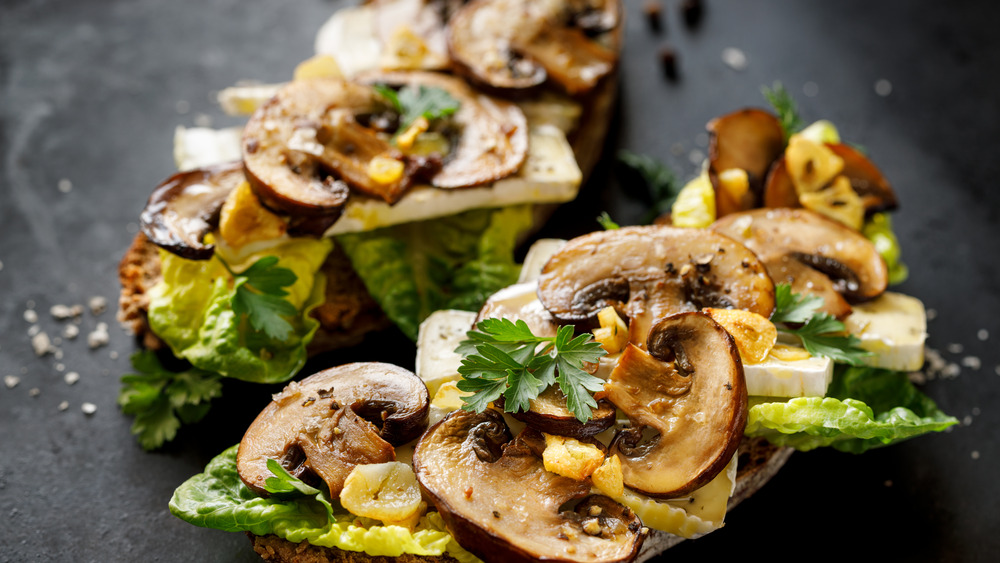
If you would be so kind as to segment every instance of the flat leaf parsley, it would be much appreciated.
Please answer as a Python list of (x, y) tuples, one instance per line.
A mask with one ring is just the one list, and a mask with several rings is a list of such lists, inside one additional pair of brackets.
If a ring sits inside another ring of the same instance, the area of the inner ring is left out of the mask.
[(118, 403), (124, 413), (135, 416), (131, 431), (144, 449), (150, 450), (158, 448), (173, 439), (182, 423), (189, 424), (202, 419), (209, 409), (211, 399), (221, 396), (222, 388), (219, 376), (196, 368), (181, 372), (170, 371), (162, 365), (154, 352), (146, 350), (135, 354), (131, 357), (132, 368), (138, 372), (121, 377), (122, 386), (118, 398)]
[(400, 123), (398, 131), (406, 131), (412, 123), (421, 117), (431, 121), (453, 115), (459, 108), (460, 102), (443, 89), (421, 85), (417, 86), (404, 86), (398, 91), (384, 84), (376, 84), (374, 88), (378, 94), (388, 101), (400, 115)]
[(775, 310), (771, 317), (773, 323), (786, 325), (778, 327), (779, 332), (797, 337), (810, 355), (827, 357), (834, 361), (857, 366), (864, 364), (863, 359), (871, 353), (860, 347), (860, 340), (855, 336), (848, 333), (844, 324), (828, 313), (818, 312), (825, 302), (821, 296), (794, 294), (789, 284), (782, 283), (775, 286)]
[(294, 328), (284, 317), (297, 315), (296, 307), (282, 297), (289, 295), (284, 288), (293, 285), (297, 280), (297, 276), (292, 270), (276, 266), (279, 259), (275, 256), (264, 256), (240, 274), (235, 273), (225, 261), (218, 259), (234, 278), (234, 292), (232, 303), (234, 313), (246, 316), (252, 328), (267, 335), (270, 339), (285, 340)]
[(584, 362), (594, 363), (607, 353), (589, 333), (573, 337), (573, 326), (561, 326), (554, 337), (535, 336), (525, 322), (505, 319), (485, 319), (477, 324), (475, 330), (467, 332), (467, 339), (461, 342), (456, 352), (464, 356), (458, 372), (464, 377), (457, 385), (460, 390), (474, 394), (464, 398), (463, 410), (482, 412), (494, 401), (504, 397), (504, 409), (508, 412), (528, 411), (531, 401), (551, 385), (557, 385), (566, 398), (568, 408), (581, 423), (589, 420), (597, 404), (592, 394), (603, 388), (604, 381), (583, 370)]

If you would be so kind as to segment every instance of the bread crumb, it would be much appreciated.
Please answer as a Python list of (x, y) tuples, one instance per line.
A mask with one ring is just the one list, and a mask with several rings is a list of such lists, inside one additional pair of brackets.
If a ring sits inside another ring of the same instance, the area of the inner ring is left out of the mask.
[(106, 311), (107, 307), (107, 299), (101, 296), (92, 296), (88, 301), (88, 306), (92, 314), (96, 316), (101, 314)]
[(32, 309), (29, 308), (24, 311), (23, 316), (24, 320), (29, 323), (33, 324), (38, 322), (38, 317), (36, 312)]
[(96, 405), (92, 403), (86, 402), (81, 405), (81, 409), (84, 414), (91, 415), (95, 413), (97, 409)]
[(52, 345), (48, 335), (44, 332), (38, 332), (32, 336), (31, 343), (36, 356), (41, 357), (53, 351)]
[(69, 306), (59, 304), (51, 306), (50, 310), (51, 316), (58, 320), (64, 320), (80, 316), (84, 310), (82, 305), (77, 305)]
[(737, 71), (741, 71), (747, 68), (748, 64), (748, 59), (745, 53), (739, 49), (734, 47), (730, 47), (723, 50), (721, 56), (724, 63), (732, 69)]
[(68, 340), (72, 340), (76, 338), (79, 334), (79, 327), (74, 324), (69, 324), (64, 328), (63, 333), (63, 337)]
[(58, 409), (61, 411), (65, 411), (69, 408), (69, 404), (68, 401), (63, 401), (58, 405)]
[(91, 349), (95, 349), (108, 344), (110, 339), (107, 324), (102, 322), (98, 324), (95, 330), (88, 334), (88, 344)]
[(17, 386), (20, 382), (20, 378), (16, 376), (12, 375), (8, 375), (4, 377), (4, 383), (6, 387), (11, 389)]
[(64, 378), (65, 384), (72, 385), (78, 382), (80, 378), (79, 372), (72, 371), (65, 374)]

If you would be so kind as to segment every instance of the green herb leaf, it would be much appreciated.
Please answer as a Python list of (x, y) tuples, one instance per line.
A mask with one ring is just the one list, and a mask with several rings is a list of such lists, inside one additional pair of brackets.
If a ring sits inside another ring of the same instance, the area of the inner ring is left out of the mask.
[(131, 431), (144, 449), (150, 450), (158, 448), (175, 437), (181, 425), (196, 422), (207, 414), (212, 399), (221, 396), (222, 386), (219, 377), (215, 374), (194, 368), (184, 372), (172, 372), (163, 367), (154, 352), (146, 350), (135, 354), (131, 357), (132, 368), (138, 372), (121, 377), (122, 386), (118, 398), (118, 404), (124, 413), (135, 416)]
[(458, 372), (464, 377), (457, 385), (460, 390), (474, 394), (464, 398), (464, 410), (483, 412), (491, 403), (504, 396), (504, 409), (509, 412), (527, 411), (530, 407), (530, 401), (554, 383), (566, 397), (568, 408), (581, 423), (589, 420), (597, 404), (591, 394), (603, 388), (603, 380), (587, 373), (583, 368), (584, 362), (596, 362), (607, 352), (588, 333), (573, 338), (573, 326), (564, 326), (559, 329), (555, 337), (536, 337), (525, 322), (506, 319), (486, 319), (477, 324), (476, 329), (467, 333), (467, 339), (455, 350), (464, 356)]
[(644, 221), (648, 223), (660, 215), (669, 212), (678, 194), (682, 188), (677, 176), (668, 166), (648, 156), (631, 152), (626, 150), (620, 150), (617, 154), (618, 161), (634, 170), (644, 180), (652, 201), (652, 207)]
[(775, 286), (775, 309), (770, 320), (775, 323), (802, 325), (795, 328), (779, 327), (780, 332), (798, 337), (804, 347), (811, 355), (828, 357), (834, 361), (857, 366), (863, 365), (863, 359), (871, 353), (860, 347), (860, 340), (855, 336), (848, 333), (844, 324), (828, 313), (819, 312), (825, 301), (822, 296), (793, 293), (789, 284), (782, 283)]
[(277, 266), (278, 260), (277, 256), (264, 256), (240, 274), (236, 274), (222, 258), (216, 255), (226, 268), (234, 277), (234, 294), (232, 300), (233, 313), (246, 316), (252, 328), (274, 340), (285, 340), (294, 329), (285, 317), (296, 316), (298, 312), (294, 305), (282, 298), (289, 294), (284, 288), (293, 285), (297, 280), (297, 276), (292, 270)]
[(764, 87), (760, 88), (764, 96), (775, 110), (784, 132), (786, 143), (791, 135), (802, 129), (803, 123), (798, 114), (797, 106), (794, 100), (780, 82), (775, 82), (771, 88)]
[(775, 308), (770, 320), (775, 323), (802, 323), (808, 321), (824, 303), (823, 297), (814, 295), (792, 293), (791, 286), (786, 283), (775, 284)]
[(460, 102), (444, 89), (419, 85), (415, 87), (408, 85), (403, 87), (398, 91), (384, 84), (377, 84), (373, 87), (379, 95), (387, 100), (400, 115), (400, 125), (397, 131), (405, 131), (416, 119), (423, 117), (429, 121), (432, 121), (453, 115), (460, 107)]
[(598, 216), (597, 221), (604, 230), (612, 230), (619, 229), (620, 225), (612, 219), (610, 215), (606, 212), (602, 212), (600, 216)]
[(305, 483), (299, 479), (291, 475), (279, 462), (273, 459), (268, 459), (266, 463), (267, 468), (275, 477), (269, 477), (265, 480), (264, 489), (270, 493), (276, 494), (291, 493), (299, 493), (310, 496), (318, 494), (319, 490)]

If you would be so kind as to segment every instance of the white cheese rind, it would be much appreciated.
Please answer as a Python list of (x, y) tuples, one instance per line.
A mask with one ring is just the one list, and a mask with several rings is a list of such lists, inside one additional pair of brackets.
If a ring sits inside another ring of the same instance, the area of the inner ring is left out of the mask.
[(475, 312), (452, 310), (440, 310), (431, 314), (420, 325), (418, 333), (415, 372), (427, 386), (431, 397), (435, 395), (442, 383), (459, 379), (458, 369), (461, 364), (461, 356), (454, 352), (460, 342), (466, 338), (466, 332), (472, 328), (476, 316)]
[(853, 312), (845, 321), (846, 328), (861, 339), (861, 347), (873, 353), (865, 359), (866, 364), (876, 367), (900, 371), (915, 371), (920, 369), (924, 362), (924, 346), (927, 335), (926, 314), (923, 303), (917, 298), (894, 292), (886, 292), (878, 298), (872, 301), (852, 306)]

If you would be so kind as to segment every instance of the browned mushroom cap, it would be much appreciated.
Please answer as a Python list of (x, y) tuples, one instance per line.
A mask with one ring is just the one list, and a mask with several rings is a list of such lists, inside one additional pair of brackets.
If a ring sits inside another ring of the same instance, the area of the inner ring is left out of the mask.
[(217, 223), (222, 206), (231, 191), (237, 187), (244, 179), (241, 162), (237, 162), (177, 173), (166, 180), (154, 190), (140, 216), (141, 229), (148, 239), (163, 248), (186, 259), (207, 260), (213, 255), (214, 247), (203, 243), (202, 239)]
[(870, 160), (857, 150), (845, 144), (826, 144), (835, 154), (843, 159), (844, 163), (842, 174), (850, 179), (851, 186), (861, 198), (867, 214), (883, 211), (891, 211), (898, 207), (897, 199), (893, 189), (882, 173)]
[(540, 437), (529, 429), (513, 440), (501, 414), (492, 410), (477, 414), (458, 410), (428, 429), (417, 445), (413, 459), (415, 474), (424, 493), (431, 498), (453, 536), (463, 547), (487, 561), (629, 561), (636, 555), (644, 538), (638, 516), (608, 497), (590, 497), (582, 501), (574, 511), (562, 510), (565, 503), (588, 496), (591, 486), (588, 481), (579, 481), (546, 471), (541, 459), (535, 455), (529, 442)]
[(439, 188), (458, 188), (475, 186), (498, 180), (517, 172), (527, 156), (529, 138), (527, 120), (521, 109), (515, 104), (488, 96), (475, 90), (461, 79), (436, 73), (422, 72), (395, 72), (364, 75), (359, 81), (369, 84), (385, 84), (392, 87), (425, 86), (443, 89), (460, 102), (459, 110), (450, 118), (450, 125), (459, 131), (448, 155), (443, 155), (444, 165), (429, 179), (432, 185)]
[[(759, 200), (768, 171), (775, 160), (781, 156), (785, 144), (784, 133), (779, 120), (769, 112), (753, 108), (747, 108), (712, 119), (706, 126), (710, 134), (709, 157), (709, 175), (717, 192), (717, 213), (719, 217), (735, 212), (755, 207)], [(742, 169), (747, 172), (750, 186), (750, 197), (737, 201), (731, 198), (729, 194), (719, 188), (718, 174), (733, 168)]]
[(802, 207), (797, 191), (786, 166), (784, 156), (775, 161), (767, 175), (764, 187), (763, 198), (763, 207), (774, 208), (779, 208), (783, 207), (796, 208)]
[(519, 411), (511, 414), (513, 417), (542, 432), (581, 439), (594, 436), (614, 426), (617, 410), (608, 400), (599, 400), (597, 408), (592, 411), (591, 418), (582, 424), (568, 408), (565, 396), (556, 386), (551, 386), (530, 402), (530, 409), (526, 412)]
[[(660, 319), (652, 329), (647, 344), (649, 354), (630, 344), (605, 387), (608, 398), (626, 414), (634, 426), (618, 432), (611, 445), (610, 454), (620, 454), (624, 481), (627, 486), (654, 497), (669, 498), (685, 494), (709, 482), (729, 463), (737, 449), (745, 427), (748, 409), (747, 394), (742, 365), (732, 337), (719, 325), (704, 313), (683, 313)], [(643, 440), (643, 428), (654, 430), (655, 435)]]
[(710, 231), (659, 226), (642, 226), (595, 232), (571, 240), (549, 260), (540, 276), (538, 294), (541, 302), (555, 318), (565, 323), (592, 323), (598, 311), (607, 306), (612, 306), (629, 319), (630, 340), (641, 347), (654, 320), (673, 313), (699, 310), (704, 307), (745, 309), (768, 317), (774, 307), (774, 287), (763, 265), (750, 250), (726, 236), (718, 236)]
[[(295, 80), (282, 88), (275, 97), (256, 111), (248, 122), (243, 134), (243, 157), (247, 176), (256, 193), (266, 205), (289, 214), (315, 216), (338, 215), (348, 196), (348, 186), (363, 193), (394, 204), (414, 182), (436, 168), (429, 159), (409, 159), (393, 147), (374, 130), (358, 122), (358, 116), (377, 113), (384, 108), (371, 87), (336, 79)], [(404, 172), (384, 177), (372, 173), (372, 161), (377, 158), (388, 162), (395, 161)]]
[[(860, 233), (838, 222), (808, 210), (783, 208), (779, 209), (759, 209), (730, 215), (718, 220), (710, 229), (730, 236), (750, 248), (770, 267), (788, 257), (796, 260), (822, 273), (831, 280), (835, 289), (849, 302), (858, 302), (872, 299), (886, 290), (888, 277), (886, 264), (871, 242)], [(794, 276), (795, 271), (772, 275), (778, 280), (794, 275), (793, 291), (801, 293), (813, 293), (811, 281)]]
[(586, 2), (563, 0), (540, 2), (529, 0), (474, 0), (461, 9), (453, 16), (448, 28), (449, 51), (458, 69), (474, 81), (489, 88), (508, 91), (529, 89), (540, 85), (549, 77), (571, 94), (586, 93), (615, 68), (620, 37), (620, 6), (618, 1)]
[(394, 445), (400, 445), (417, 438), (426, 426), (429, 404), (428, 389), (417, 376), (405, 369), (390, 364), (374, 363), (349, 364), (321, 371), (298, 382), (292, 382), (258, 415), (243, 437), (238, 450), (237, 467), (241, 480), (256, 493), (268, 496), (263, 484), (273, 475), (267, 467), (267, 459), (275, 459), (292, 474), (305, 480), (322, 479), (333, 497), (338, 495), (348, 474), (356, 465), (391, 461), (395, 459)]

